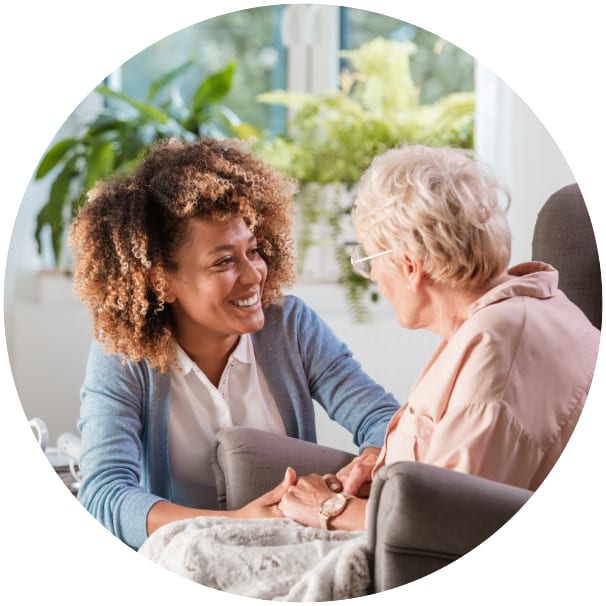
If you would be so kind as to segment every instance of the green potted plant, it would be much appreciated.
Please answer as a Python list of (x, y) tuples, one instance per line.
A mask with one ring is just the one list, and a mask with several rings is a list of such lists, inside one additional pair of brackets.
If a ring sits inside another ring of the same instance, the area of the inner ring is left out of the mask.
[(256, 147), (257, 152), (278, 169), (298, 181), (299, 189), (296, 196), (298, 219), (297, 245), (300, 263), (304, 264), (306, 256), (311, 247), (322, 243), (330, 248), (336, 265), (337, 281), (344, 286), (351, 311), (357, 321), (368, 319), (367, 294), (372, 301), (378, 298), (374, 285), (353, 272), (349, 260), (353, 234), (349, 218), (356, 184), (374, 156), (392, 147), (408, 142), (473, 148), (474, 95), (471, 91), (448, 94), (432, 104), (420, 104), (420, 89), (412, 79), (410, 60), (416, 49), (413, 43), (376, 38), (354, 50), (341, 52), (351, 67), (341, 72), (339, 88), (336, 92), (323, 94), (302, 94), (277, 90), (260, 95), (258, 101), (289, 107), (291, 114), (286, 135), (258, 140)]
[(184, 100), (181, 94), (171, 94), (161, 101), (159, 93), (176, 84), (179, 77), (196, 65), (193, 61), (189, 61), (159, 78), (150, 85), (144, 102), (103, 85), (95, 88), (104, 101), (102, 110), (89, 122), (83, 125), (79, 133), (62, 139), (51, 146), (42, 158), (35, 174), (36, 181), (49, 176), (50, 182), (48, 198), (37, 214), (35, 236), (39, 255), (43, 252), (45, 230), (49, 232), (55, 269), (70, 271), (65, 258), (65, 240), (67, 228), (84, 199), (85, 192), (99, 179), (128, 170), (145, 152), (151, 142), (159, 138), (177, 137), (187, 140), (200, 135), (222, 136), (231, 135), (247, 139), (258, 135), (257, 130), (240, 120), (223, 102), (231, 87), (236, 61), (232, 60), (222, 69), (202, 79), (188, 100)]

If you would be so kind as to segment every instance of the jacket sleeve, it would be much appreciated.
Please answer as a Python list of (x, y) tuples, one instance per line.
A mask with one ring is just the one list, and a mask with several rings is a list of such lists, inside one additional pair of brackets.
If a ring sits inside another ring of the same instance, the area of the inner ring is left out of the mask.
[(347, 346), (339, 339), (325, 322), (310, 308), (300, 301), (298, 317), (298, 336), (305, 369), (313, 399), (325, 409), (330, 418), (349, 430), (352, 434), (354, 442), (360, 449), (370, 446), (382, 447), (387, 424), (400, 407), (394, 396), (370, 378), (364, 371)]
[(146, 523), (147, 514), (152, 505), (161, 498), (150, 493), (141, 486), (143, 442), (143, 403), (146, 392), (145, 370), (139, 366), (129, 364), (123, 365), (118, 357), (105, 354), (99, 345), (94, 343), (90, 350), (84, 383), (81, 390), (81, 405), (78, 425), (82, 438), (80, 472), (83, 477), (78, 499), (90, 513), (118, 538), (134, 548), (138, 548), (147, 538)]

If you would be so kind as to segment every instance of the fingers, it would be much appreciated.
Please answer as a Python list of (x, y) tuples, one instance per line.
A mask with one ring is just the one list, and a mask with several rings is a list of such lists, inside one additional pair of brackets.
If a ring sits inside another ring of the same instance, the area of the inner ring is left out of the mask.
[(288, 466), (286, 470), (282, 484), (285, 484), (287, 487), (295, 484), (297, 480), (297, 476), (295, 471), (292, 467)]
[(277, 494), (275, 495), (276, 499), (276, 502), (280, 500), (290, 487), (295, 485), (297, 480), (296, 472), (289, 465), (285, 472), (284, 477), (282, 481), (274, 490)]
[(338, 478), (335, 474), (324, 474), (322, 477), (329, 489), (335, 492), (340, 492), (343, 488), (342, 484)]
[(261, 497), (263, 503), (269, 505), (278, 503), (291, 486), (295, 485), (297, 479), (295, 470), (288, 466), (282, 481), (278, 485)]
[(325, 479), (321, 476), (316, 474), (312, 474), (298, 479), (297, 483), (288, 487), (278, 506), (278, 510), (285, 516), (305, 525), (317, 527), (319, 523), (318, 512), (320, 503), (328, 496), (332, 494), (326, 483)]
[(317, 474), (311, 474), (309, 475), (300, 477), (295, 483), (287, 487), (284, 495), (296, 499), (306, 498), (307, 499), (322, 499), (331, 494), (331, 491), (328, 487), (323, 477)]
[(350, 469), (348, 474), (344, 477), (340, 477), (341, 482), (344, 492), (353, 495), (358, 495), (360, 488), (370, 482), (374, 465), (363, 463), (358, 463)]

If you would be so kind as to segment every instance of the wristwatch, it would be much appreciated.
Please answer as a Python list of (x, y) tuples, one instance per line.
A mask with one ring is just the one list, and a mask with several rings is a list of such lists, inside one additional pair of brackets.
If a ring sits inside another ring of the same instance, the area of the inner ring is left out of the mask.
[(337, 493), (330, 496), (321, 503), (319, 513), (321, 528), (328, 531), (328, 522), (333, 518), (341, 514), (347, 505), (347, 501), (351, 498), (350, 495), (342, 493)]

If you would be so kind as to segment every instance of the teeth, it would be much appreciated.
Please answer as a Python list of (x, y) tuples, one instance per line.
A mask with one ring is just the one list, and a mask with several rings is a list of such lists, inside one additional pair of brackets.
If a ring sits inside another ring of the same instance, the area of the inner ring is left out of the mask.
[(246, 299), (244, 299), (233, 301), (231, 303), (236, 306), (241, 307), (246, 307), (251, 306), (257, 303), (259, 296), (258, 298), (258, 293), (255, 293), (254, 295)]

